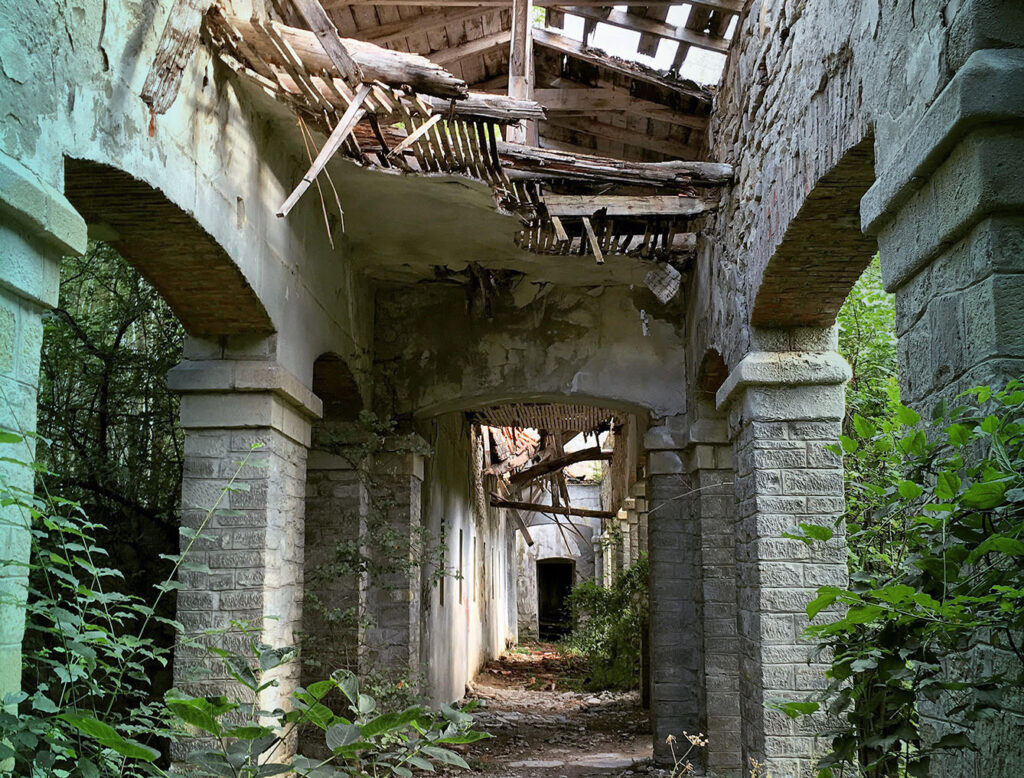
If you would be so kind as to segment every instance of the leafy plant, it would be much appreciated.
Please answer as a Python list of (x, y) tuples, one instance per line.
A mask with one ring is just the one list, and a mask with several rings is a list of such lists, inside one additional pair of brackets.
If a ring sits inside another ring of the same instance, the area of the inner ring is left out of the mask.
[(574, 630), (563, 643), (567, 654), (584, 657), (588, 661), (589, 677), (586, 684), (590, 689), (635, 688), (639, 685), (640, 663), (640, 637), (643, 633), (648, 617), (649, 562), (646, 555), (641, 555), (636, 563), (616, 575), (611, 586), (607, 588), (594, 581), (584, 581), (574, 587), (568, 599)]
[[(927, 426), (913, 410), (898, 405), (894, 417), (877, 424), (859, 415), (854, 417), (854, 435), (841, 438), (841, 449), (848, 461), (872, 460), (901, 475), (893, 482), (852, 484), (867, 515), (849, 528), (852, 553), (850, 587), (821, 587), (806, 611), (811, 619), (829, 613), (806, 631), (832, 657), (827, 688), (818, 701), (787, 703), (779, 706), (793, 717), (824, 709), (830, 714), (832, 751), (819, 763), (823, 777), (846, 765), (867, 776), (928, 775), (936, 753), (973, 747), (972, 723), (998, 710), (1004, 695), (1024, 684), (1024, 563), (1024, 382), (1015, 379), (999, 392), (984, 386), (966, 393), (967, 403), (951, 408), (940, 402)], [(933, 742), (923, 737), (921, 708), (926, 700), (960, 726)], [(1005, 665), (962, 660), (983, 642), (1010, 658)], [(832, 535), (830, 527), (795, 533), (809, 543)], [(949, 659), (961, 656), (953, 673)]]
[[(222, 697), (191, 697), (172, 689), (165, 700), (170, 711), (183, 722), (213, 738), (215, 746), (190, 753), (187, 759), (197, 775), (221, 778), (254, 778), (290, 773), (317, 778), (333, 778), (343, 776), (409, 778), (414, 768), (433, 772), (438, 764), (468, 769), (468, 765), (450, 746), (473, 743), (490, 735), (472, 729), (472, 703), (461, 710), (442, 705), (440, 716), (418, 705), (393, 712), (380, 712), (375, 699), (361, 691), (359, 679), (351, 671), (341, 670), (292, 694), (293, 711), (261, 711), (257, 704), (262, 692), (278, 684), (268, 673), (295, 656), (292, 649), (276, 649), (261, 643), (241, 625), (236, 625), (247, 634), (251, 657), (221, 648), (210, 649), (227, 667), (229, 675), (255, 700), (248, 704)], [(297, 754), (289, 763), (273, 760), (284, 755), (302, 727), (312, 727), (320, 731), (327, 756), (316, 758)], [(337, 699), (345, 708), (339, 714), (330, 705)]]
[[(27, 635), (22, 652), (23, 692), (7, 695), (0, 711), (0, 756), (5, 774), (34, 777), (87, 778), (166, 775), (160, 765), (159, 739), (173, 736), (161, 707), (151, 701), (151, 666), (167, 666), (171, 648), (153, 637), (153, 625), (162, 623), (178, 631), (181, 625), (160, 615), (161, 600), (177, 588), (173, 575), (192, 566), (185, 560), (200, 531), (220, 504), (213, 506), (180, 555), (167, 555), (172, 577), (156, 585), (156, 594), (150, 600), (118, 590), (123, 577), (94, 537), (103, 527), (91, 521), (79, 503), (49, 494), (46, 487), (50, 473), (34, 460), (24, 432), (0, 431), (0, 442), (11, 444), (25, 443), (26, 459), (7, 458), (7, 463), (34, 470), (38, 475), (35, 493), (0, 481), (0, 504), (6, 517), (26, 517), (27, 523), (11, 528), (16, 532), (28, 532), (31, 540), (27, 590), (20, 605), (25, 606)], [(27, 564), (7, 558), (2, 564), (11, 567)], [(221, 493), (237, 489), (232, 478)]]

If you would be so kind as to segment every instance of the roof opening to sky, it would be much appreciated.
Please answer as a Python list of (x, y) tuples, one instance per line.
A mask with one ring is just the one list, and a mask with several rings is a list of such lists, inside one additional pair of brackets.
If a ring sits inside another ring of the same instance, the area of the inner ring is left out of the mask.
[[(657, 41), (655, 55), (649, 56), (639, 51), (642, 33), (616, 25), (599, 21), (587, 42), (591, 46), (603, 50), (608, 54), (641, 64), (662, 72), (672, 71), (677, 58), (678, 47), (687, 45), (663, 38)], [(726, 60), (726, 54), (694, 47), (690, 47), (676, 75), (683, 79), (689, 79), (703, 85), (717, 85), (720, 80)], [(664, 23), (679, 30), (686, 29), (693, 6), (687, 2), (669, 7)], [(585, 18), (573, 14), (567, 8), (563, 27), (558, 32), (579, 41), (584, 41)], [(724, 34), (725, 40), (732, 40), (737, 17), (733, 16)], [(626, 14), (632, 9), (626, 6), (616, 5), (613, 12)], [(699, 33), (706, 32), (698, 29), (693, 31)]]

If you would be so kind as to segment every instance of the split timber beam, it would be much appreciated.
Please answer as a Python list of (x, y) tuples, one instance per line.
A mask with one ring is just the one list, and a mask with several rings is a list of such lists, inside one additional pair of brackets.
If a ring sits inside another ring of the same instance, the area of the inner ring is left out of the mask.
[(555, 506), (503, 499), (492, 493), (490, 501), (491, 507), (506, 508), (524, 511), (588, 518), (611, 519), (616, 517), (616, 513), (608, 511), (601, 511), (565, 506)]
[(540, 477), (565, 468), (573, 464), (586, 461), (593, 461), (612, 460), (613, 452), (604, 452), (597, 446), (551, 458), (525, 470), (510, 475), (510, 484), (518, 486)]
[(718, 204), (713, 200), (675, 195), (639, 196), (612, 196), (562, 195), (548, 194), (543, 199), (549, 215), (559, 217), (589, 217), (600, 211), (610, 217), (632, 216), (637, 217), (660, 216), (676, 216), (687, 217), (699, 215), (716, 209)]
[[(460, 99), (469, 95), (465, 82), (422, 56), (386, 49), (364, 41), (346, 38), (341, 41), (368, 81), (377, 81), (399, 88), (407, 85), (419, 93), (440, 97)], [(309, 71), (341, 75), (313, 32), (274, 23), (275, 29)], [(285, 69), (287, 65), (282, 55), (249, 20), (238, 17), (225, 16), (225, 21), (264, 61)]]
[(581, 153), (576, 153), (499, 143), (498, 150), (503, 160), (506, 175), (513, 179), (528, 180), (558, 179), (659, 187), (720, 186), (731, 183), (733, 176), (733, 166), (724, 163), (679, 161), (652, 163), (630, 162)]
[(720, 37), (715, 37), (688, 29), (684, 26), (676, 26), (614, 9), (606, 13), (596, 9), (573, 5), (571, 6), (559, 6), (557, 10), (577, 16), (587, 20), (595, 21), (637, 32), (718, 53), (728, 53), (731, 45), (730, 41)]

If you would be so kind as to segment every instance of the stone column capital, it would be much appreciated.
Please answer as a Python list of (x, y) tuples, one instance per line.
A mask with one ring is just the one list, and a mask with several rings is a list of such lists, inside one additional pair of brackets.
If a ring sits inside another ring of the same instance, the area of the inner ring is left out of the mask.
[(185, 360), (168, 373), (168, 387), (181, 396), (181, 426), (186, 429), (272, 428), (308, 448), (311, 441), (311, 422), (322, 415), (322, 401), (295, 376), (276, 362), (263, 360)]
[[(716, 405), (720, 411), (736, 406), (742, 398), (744, 416), (752, 419), (769, 420), (837, 419), (843, 416), (843, 387), (852, 375), (850, 367), (844, 358), (836, 352), (751, 352), (733, 369), (717, 392)], [(748, 389), (764, 389), (755, 400)]]

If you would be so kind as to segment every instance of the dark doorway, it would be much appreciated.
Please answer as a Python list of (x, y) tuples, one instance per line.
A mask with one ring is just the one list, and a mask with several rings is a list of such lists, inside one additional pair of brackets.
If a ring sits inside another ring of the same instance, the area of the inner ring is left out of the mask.
[(558, 640), (567, 634), (571, 629), (570, 616), (567, 599), (573, 585), (575, 563), (570, 560), (545, 560), (537, 562), (537, 576), (539, 635), (542, 640)]

